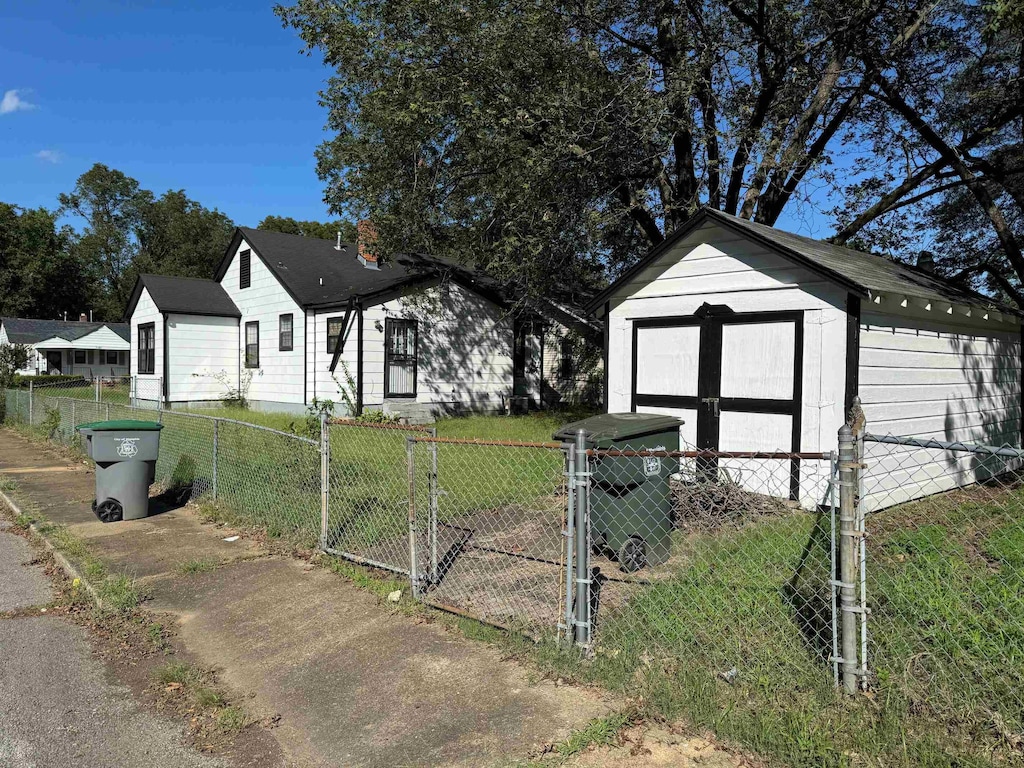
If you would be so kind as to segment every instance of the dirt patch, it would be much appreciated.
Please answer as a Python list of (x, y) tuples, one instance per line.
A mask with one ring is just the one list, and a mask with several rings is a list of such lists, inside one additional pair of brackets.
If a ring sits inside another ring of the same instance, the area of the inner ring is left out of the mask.
[(696, 768), (753, 768), (764, 764), (747, 756), (739, 754), (722, 746), (709, 733), (702, 736), (686, 736), (659, 728), (650, 728), (642, 724), (622, 730), (615, 744), (591, 748), (562, 764), (571, 768)]

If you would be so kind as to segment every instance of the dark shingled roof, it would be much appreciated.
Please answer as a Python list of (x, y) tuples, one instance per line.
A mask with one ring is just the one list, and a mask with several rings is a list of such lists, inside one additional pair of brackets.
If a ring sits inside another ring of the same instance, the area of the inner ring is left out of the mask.
[(221, 281), (242, 236), (298, 303), (304, 307), (341, 305), (353, 297), (365, 298), (390, 291), (406, 283), (447, 273), (452, 274), (482, 290), (495, 290), (487, 279), (459, 266), (438, 258), (417, 254), (399, 254), (375, 269), (364, 267), (358, 259), (356, 243), (341, 243), (341, 250), (337, 250), (335, 241), (240, 227), (215, 277)]
[(942, 301), (991, 309), (1015, 315), (1024, 314), (1018, 309), (1001, 303), (933, 273), (878, 255), (840, 246), (787, 232), (711, 209), (704, 208), (594, 299), (587, 307), (594, 310), (613, 293), (689, 233), (706, 222), (711, 221), (748, 237), (830, 279), (865, 295), (870, 292)]
[(126, 317), (130, 317), (133, 312), (141, 294), (141, 290), (144, 286), (159, 310), (165, 313), (172, 313), (230, 317), (241, 317), (241, 313), (219, 282), (207, 279), (143, 274), (138, 279), (126, 312)]
[(4, 317), (0, 321), (6, 331), (9, 342), (13, 344), (34, 344), (57, 336), (70, 341), (74, 341), (106, 326), (125, 341), (130, 341), (130, 329), (128, 324), (122, 323), (86, 322), (31, 319)]

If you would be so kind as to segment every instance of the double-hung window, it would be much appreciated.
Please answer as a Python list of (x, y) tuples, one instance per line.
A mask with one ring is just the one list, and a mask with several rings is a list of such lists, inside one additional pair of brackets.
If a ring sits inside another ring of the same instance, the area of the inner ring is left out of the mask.
[(245, 367), (254, 369), (259, 368), (259, 321), (245, 322)]
[(104, 361), (106, 365), (118, 365), (119, 352), (115, 350), (105, 350), (104, 353)]
[(279, 316), (279, 351), (293, 351), (293, 314), (284, 314)]
[(327, 344), (326, 353), (333, 354), (343, 332), (344, 316), (338, 316), (327, 318)]
[(385, 397), (416, 397), (417, 361), (417, 348), (418, 330), (416, 321), (411, 320), (387, 318), (385, 326)]
[(148, 323), (138, 326), (138, 374), (155, 374), (155, 323)]

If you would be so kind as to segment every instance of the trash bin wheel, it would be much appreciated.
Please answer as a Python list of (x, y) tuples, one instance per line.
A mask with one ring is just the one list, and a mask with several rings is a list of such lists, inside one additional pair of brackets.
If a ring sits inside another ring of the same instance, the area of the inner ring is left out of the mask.
[(627, 573), (635, 572), (641, 569), (647, 565), (646, 543), (643, 539), (637, 536), (633, 536), (626, 540), (620, 548), (618, 554), (617, 559), (619, 563), (620, 570)]
[(113, 499), (108, 499), (95, 506), (95, 513), (100, 520), (105, 523), (120, 522), (123, 517), (123, 509), (120, 503)]

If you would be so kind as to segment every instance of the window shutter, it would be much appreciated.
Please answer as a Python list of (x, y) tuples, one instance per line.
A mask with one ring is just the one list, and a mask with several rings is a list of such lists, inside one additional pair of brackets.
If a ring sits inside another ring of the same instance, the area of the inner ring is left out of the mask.
[(239, 285), (241, 290), (250, 287), (251, 277), (251, 250), (248, 249), (241, 252), (239, 256), (240, 262), (239, 269), (240, 281)]

